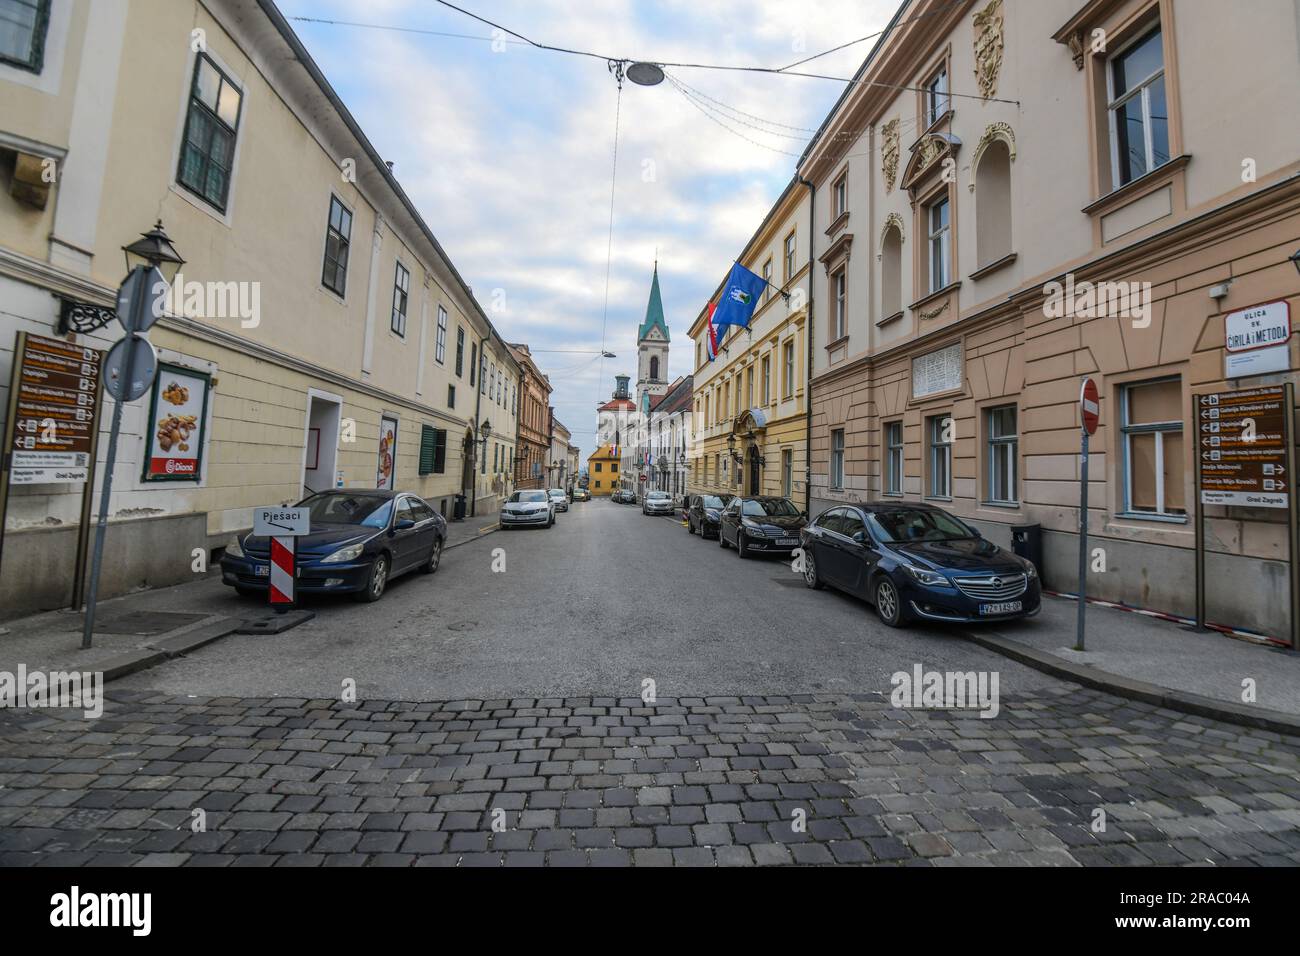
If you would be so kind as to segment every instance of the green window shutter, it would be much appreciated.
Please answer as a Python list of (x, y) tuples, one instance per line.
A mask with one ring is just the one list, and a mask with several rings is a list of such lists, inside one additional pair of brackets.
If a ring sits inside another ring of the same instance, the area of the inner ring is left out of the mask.
[(433, 472), (440, 474), (445, 473), (446, 454), (447, 432), (445, 429), (436, 429), (436, 437), (435, 454)]
[(428, 425), (421, 425), (421, 432), (419, 463), (419, 475), (426, 475), (435, 471), (436, 440), (438, 430)]

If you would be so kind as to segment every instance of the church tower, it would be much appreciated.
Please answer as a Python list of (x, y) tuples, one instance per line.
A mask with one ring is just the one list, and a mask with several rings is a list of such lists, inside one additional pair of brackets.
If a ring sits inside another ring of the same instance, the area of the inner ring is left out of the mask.
[(644, 414), (648, 414), (650, 397), (666, 394), (670, 384), (668, 376), (669, 332), (664, 316), (656, 263), (645, 318), (638, 331), (638, 378), (636, 388), (636, 409)]

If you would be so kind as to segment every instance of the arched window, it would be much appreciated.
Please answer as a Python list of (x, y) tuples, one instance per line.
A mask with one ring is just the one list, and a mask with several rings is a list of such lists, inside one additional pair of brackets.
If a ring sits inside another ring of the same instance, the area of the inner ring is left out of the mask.
[(885, 231), (881, 252), (882, 278), (881, 284), (882, 294), (881, 312), (882, 318), (889, 318), (902, 310), (902, 235), (897, 226), (890, 226)]
[(980, 157), (975, 179), (977, 242), (977, 266), (982, 267), (994, 263), (1012, 253), (1011, 157), (1008, 144), (1000, 139), (994, 139)]
[(657, 381), (659, 377), (659, 360), (657, 356), (651, 356), (649, 366), (650, 374), (650, 380)]

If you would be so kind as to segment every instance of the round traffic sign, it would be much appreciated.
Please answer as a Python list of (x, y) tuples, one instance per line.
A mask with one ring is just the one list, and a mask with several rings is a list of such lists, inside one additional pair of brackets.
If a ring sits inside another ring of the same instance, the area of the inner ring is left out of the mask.
[[(113, 346), (106, 357), (104, 365), (104, 382), (106, 392), (114, 399), (120, 401), (133, 401), (141, 397), (151, 388), (157, 373), (157, 355), (154, 346), (146, 339), (137, 335), (127, 335)], [(128, 343), (134, 339), (135, 344), (131, 358), (131, 366), (129, 370), (125, 368)]]
[(1097, 386), (1094, 380), (1090, 378), (1085, 378), (1082, 384), (1080, 396), (1080, 408), (1083, 427), (1089, 435), (1095, 434), (1099, 421), (1099, 395)]

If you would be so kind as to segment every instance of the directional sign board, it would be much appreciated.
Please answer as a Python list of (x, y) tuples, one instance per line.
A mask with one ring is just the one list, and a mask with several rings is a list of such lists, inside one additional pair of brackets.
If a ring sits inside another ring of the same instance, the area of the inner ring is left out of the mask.
[(21, 334), (17, 345), (12, 383), (17, 392), (9, 440), (11, 455), (10, 484), (81, 483), (88, 479), (99, 408), (99, 387), (103, 355), (102, 351), (32, 334)]
[(1252, 507), (1287, 508), (1292, 476), (1286, 473), (1288, 445), (1291, 439), (1287, 433), (1284, 386), (1273, 386), (1197, 396), (1197, 452), (1200, 458), (1200, 486), (1197, 490), (1202, 504)]
[(304, 507), (276, 507), (254, 509), (253, 535), (257, 536), (274, 537), (294, 537), (310, 534), (309, 509)]

